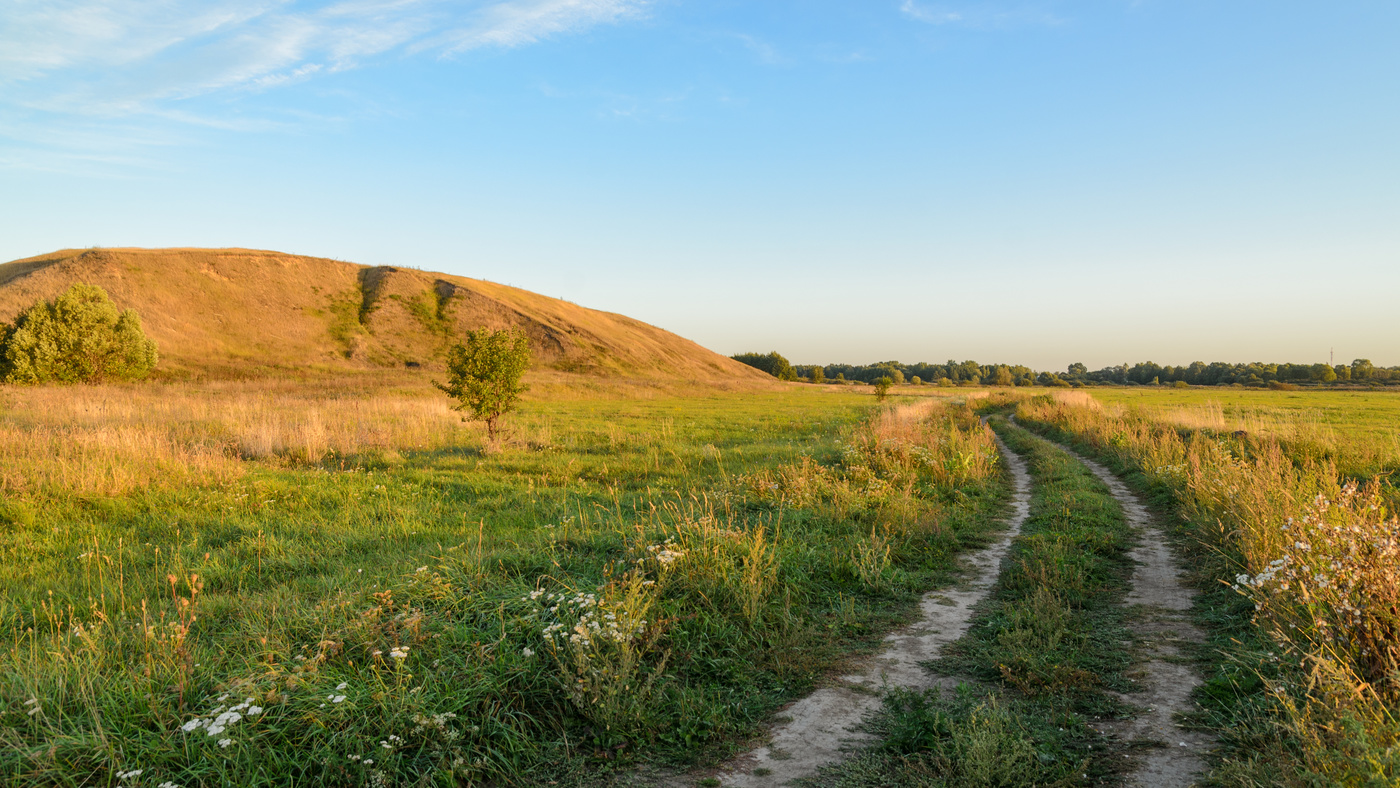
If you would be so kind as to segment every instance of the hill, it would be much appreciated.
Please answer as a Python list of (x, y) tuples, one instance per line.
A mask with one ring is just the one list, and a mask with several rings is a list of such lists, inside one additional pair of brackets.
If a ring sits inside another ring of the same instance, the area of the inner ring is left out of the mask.
[(764, 382), (770, 377), (664, 330), (621, 315), (599, 311), (500, 284), (403, 267), (360, 265), (336, 260), (249, 249), (112, 249), (63, 250), (0, 265), (0, 320), (9, 321), (39, 299), (51, 299), (77, 281), (103, 286), (120, 308), (135, 308), (161, 351), (160, 373), (165, 376), (244, 375), (283, 370), (441, 366), (445, 348), (468, 327), (519, 328), (530, 338), (536, 368), (604, 376)]

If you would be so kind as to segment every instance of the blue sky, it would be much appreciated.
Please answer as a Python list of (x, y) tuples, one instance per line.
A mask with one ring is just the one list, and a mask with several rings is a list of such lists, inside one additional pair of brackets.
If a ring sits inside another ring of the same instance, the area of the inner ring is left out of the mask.
[(979, 359), (1053, 368), (1144, 360), (1319, 360), (1400, 362), (1400, 5), (1393, 2), (1263, 2), (1084, 0), (1068, 2), (561, 0), (353, 0), (325, 3), (270, 0), (0, 0), (0, 260), (83, 246), (243, 246), (437, 270), (498, 281), (644, 319), (724, 353), (777, 349), (797, 363)]

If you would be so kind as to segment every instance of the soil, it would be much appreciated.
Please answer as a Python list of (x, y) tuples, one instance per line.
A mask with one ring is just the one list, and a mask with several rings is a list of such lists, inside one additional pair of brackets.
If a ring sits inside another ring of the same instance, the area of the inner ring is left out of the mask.
[(768, 744), (724, 764), (715, 774), (723, 786), (738, 788), (762, 788), (782, 785), (792, 780), (813, 775), (821, 767), (841, 760), (845, 750), (868, 740), (869, 736), (854, 729), (866, 715), (879, 707), (882, 691), (888, 687), (922, 689), (949, 682), (929, 673), (918, 663), (937, 658), (943, 646), (960, 638), (967, 629), (977, 604), (983, 600), (992, 588), (1011, 543), (1030, 512), (1030, 479), (1023, 459), (1000, 444), (1013, 478), (1013, 511), (1006, 530), (995, 543), (964, 558), (965, 579), (957, 588), (929, 592), (921, 601), (919, 621), (887, 636), (882, 651), (861, 663), (857, 672), (839, 677), (835, 686), (823, 688), (782, 710), (771, 730)]

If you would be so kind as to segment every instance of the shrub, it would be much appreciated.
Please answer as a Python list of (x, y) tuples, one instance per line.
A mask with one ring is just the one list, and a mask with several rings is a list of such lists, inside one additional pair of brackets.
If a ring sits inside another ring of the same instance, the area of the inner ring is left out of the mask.
[(874, 382), (876, 396), (879, 401), (883, 401), (887, 396), (890, 388), (893, 384), (892, 378), (888, 376), (884, 376)]
[(74, 285), (51, 302), (38, 302), (20, 315), (13, 326), (0, 326), (0, 374), (6, 382), (21, 384), (64, 383), (97, 383), (140, 379), (148, 375), (158, 361), (156, 344), (143, 333), (139, 315), (132, 308), (119, 312), (103, 288), (80, 283)]
[(529, 388), (520, 382), (530, 360), (528, 339), (519, 331), (495, 331), (487, 329), (468, 330), (463, 344), (457, 344), (449, 350), (447, 366), (449, 379), (447, 384), (433, 383), (436, 387), (459, 401), (454, 410), (471, 412), (473, 418), (486, 422), (489, 440), (495, 440), (498, 419), (515, 408), (520, 395)]

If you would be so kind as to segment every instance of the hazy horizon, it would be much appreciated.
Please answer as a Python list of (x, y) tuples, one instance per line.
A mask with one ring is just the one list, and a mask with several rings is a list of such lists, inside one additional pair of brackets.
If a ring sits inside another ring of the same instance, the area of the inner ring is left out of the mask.
[(952, 358), (1063, 370), (1069, 363), (1318, 362), (1364, 359), (1400, 366), (1400, 335), (1393, 316), (1400, 293), (1400, 110), (1394, 105), (1400, 62), (1393, 40), (1400, 8), (1389, 4), (1099, 2), (686, 3), (679, 0), (549, 0), (145, 3), (95, 0), (32, 4), (0, 0), (0, 166), (5, 178), (0, 260), (83, 246), (240, 246), (436, 270), (502, 282), (656, 324), (724, 354), (776, 350), (797, 364), (943, 361)]

